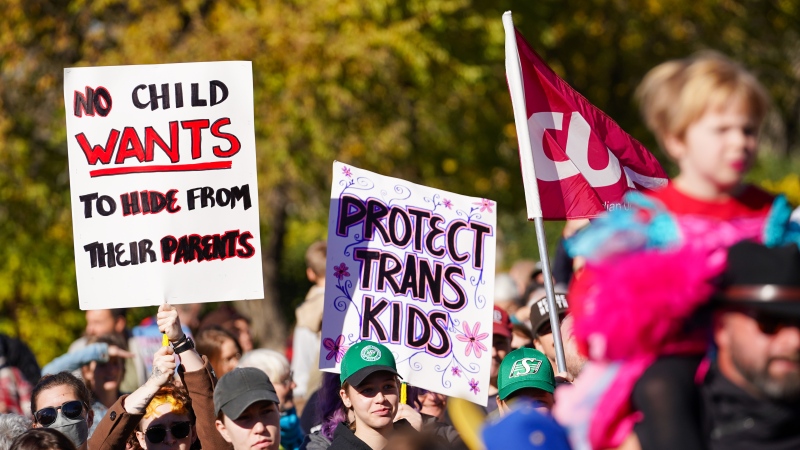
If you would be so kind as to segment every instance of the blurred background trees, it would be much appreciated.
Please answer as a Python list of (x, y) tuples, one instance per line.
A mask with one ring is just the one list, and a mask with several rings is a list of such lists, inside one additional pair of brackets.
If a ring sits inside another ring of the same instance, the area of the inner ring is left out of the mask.
[[(751, 177), (768, 188), (786, 190), (800, 202), (800, 149), (800, 6), (796, 1), (706, 0), (663, 2), (652, 0), (541, 0), (534, 2), (467, 0), (181, 0), (169, 3), (153, 0), (5, 0), (0, 3), (0, 243), (0, 331), (25, 339), (43, 363), (61, 352), (83, 329), (83, 313), (78, 310), (73, 255), (62, 80), (64, 67), (228, 60), (253, 60), (257, 143), (266, 300), (239, 303), (237, 307), (254, 318), (254, 330), (263, 345), (282, 346), (296, 306), (309, 288), (304, 275), (303, 251), (313, 240), (325, 238), (332, 160), (338, 160), (369, 170), (460, 193), (490, 198), (498, 202), (502, 268), (520, 257), (538, 258), (533, 229), (526, 221), (513, 118), (505, 80), (501, 12), (512, 9), (517, 28), (562, 77), (652, 150), (671, 171), (640, 119), (631, 94), (646, 71), (660, 61), (711, 48), (737, 58), (757, 74), (771, 94), (775, 105), (764, 131), (762, 159)], [(555, 222), (549, 226), (552, 247), (562, 225)]]

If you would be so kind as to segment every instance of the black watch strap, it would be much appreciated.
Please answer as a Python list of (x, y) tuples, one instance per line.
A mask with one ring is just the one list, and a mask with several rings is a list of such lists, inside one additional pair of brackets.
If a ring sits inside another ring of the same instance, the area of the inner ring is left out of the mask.
[(173, 349), (176, 354), (180, 354), (191, 349), (194, 349), (195, 347), (193, 340), (189, 337), (185, 337), (185, 338), (178, 342), (173, 347)]

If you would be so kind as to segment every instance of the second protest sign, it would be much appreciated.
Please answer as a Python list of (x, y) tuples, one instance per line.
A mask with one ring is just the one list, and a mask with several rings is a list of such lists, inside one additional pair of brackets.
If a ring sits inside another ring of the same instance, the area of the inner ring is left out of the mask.
[(320, 369), (337, 370), (346, 349), (362, 340), (381, 342), (389, 347), (395, 355), (399, 372), (405, 382), (436, 392), (486, 405), (491, 359), (496, 220), (495, 203), (490, 200), (463, 196), (380, 175), (335, 162), (329, 219), (326, 287), (320, 362)]

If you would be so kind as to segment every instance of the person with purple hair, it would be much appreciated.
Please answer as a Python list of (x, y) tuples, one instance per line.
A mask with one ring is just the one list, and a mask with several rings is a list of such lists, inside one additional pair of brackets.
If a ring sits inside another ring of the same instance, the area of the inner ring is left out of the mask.
[(345, 422), (349, 419), (344, 413), (342, 400), (339, 395), (341, 384), (338, 374), (325, 372), (322, 376), (322, 383), (318, 393), (318, 401), (316, 405), (316, 423), (301, 445), (299, 450), (324, 450), (329, 447), (333, 439), (334, 431), (339, 423)]

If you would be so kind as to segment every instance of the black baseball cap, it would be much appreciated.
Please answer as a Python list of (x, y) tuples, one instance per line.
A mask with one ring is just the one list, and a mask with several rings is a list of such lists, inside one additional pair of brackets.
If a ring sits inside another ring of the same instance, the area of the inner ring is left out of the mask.
[[(534, 334), (535, 335), (540, 334), (540, 331), (545, 324), (549, 324), (550, 319), (549, 314), (549, 303), (547, 297), (545, 296), (531, 304), (530, 317), (531, 328)], [(569, 312), (569, 305), (565, 294), (561, 293), (554, 293), (558, 315), (562, 317)]]
[(251, 405), (260, 401), (268, 401), (278, 404), (279, 400), (274, 387), (266, 373), (256, 368), (247, 367), (234, 369), (223, 376), (219, 381), (214, 391), (214, 401), (215, 415), (219, 415), (220, 410), (229, 418), (235, 421)]

